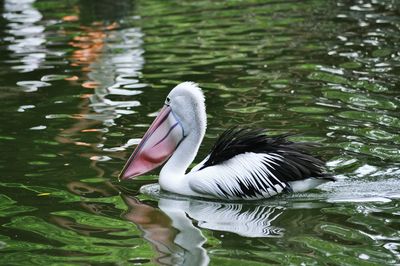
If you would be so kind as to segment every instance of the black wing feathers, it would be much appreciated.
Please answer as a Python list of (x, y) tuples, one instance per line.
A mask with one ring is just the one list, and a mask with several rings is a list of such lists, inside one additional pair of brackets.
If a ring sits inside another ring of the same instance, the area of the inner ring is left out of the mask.
[(306, 150), (314, 145), (307, 143), (294, 143), (286, 138), (292, 134), (285, 134), (274, 136), (266, 136), (264, 130), (257, 130), (244, 128), (240, 129), (234, 127), (223, 132), (211, 150), (208, 160), (204, 164), (202, 168), (218, 164), (230, 159), (239, 154), (248, 152), (257, 153), (263, 153), (271, 156), (271, 159), (275, 158), (274, 163), (268, 165), (272, 172), (280, 181), (284, 182), (300, 180), (311, 177), (317, 178), (321, 178), (329, 180), (335, 180), (324, 172), (324, 162), (310, 155)]

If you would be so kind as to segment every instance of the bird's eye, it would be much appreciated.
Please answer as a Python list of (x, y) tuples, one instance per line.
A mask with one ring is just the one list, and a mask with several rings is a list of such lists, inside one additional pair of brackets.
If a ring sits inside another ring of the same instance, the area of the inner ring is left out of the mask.
[(166, 99), (166, 104), (169, 104), (170, 102), (170, 98), (168, 96)]

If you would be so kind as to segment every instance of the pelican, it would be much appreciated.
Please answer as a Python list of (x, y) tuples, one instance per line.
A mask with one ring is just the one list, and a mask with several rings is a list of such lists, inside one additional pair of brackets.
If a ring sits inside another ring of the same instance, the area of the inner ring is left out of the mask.
[(310, 155), (306, 150), (308, 145), (304, 143), (294, 143), (286, 138), (290, 135), (266, 136), (263, 130), (256, 130), (244, 128), (232, 128), (222, 133), (206, 158), (186, 174), (187, 169), (194, 159), (205, 134), (207, 124), (204, 94), (197, 84), (192, 82), (182, 82), (170, 91), (160, 112), (128, 160), (120, 174), (119, 178), (123, 180), (132, 178), (146, 173), (165, 163), (159, 175), (159, 184), (161, 189), (169, 192), (192, 197), (210, 198), (228, 200), (261, 200), (285, 192), (302, 192), (315, 187), (328, 181), (335, 181), (334, 177), (326, 173), (324, 167), (324, 162)]

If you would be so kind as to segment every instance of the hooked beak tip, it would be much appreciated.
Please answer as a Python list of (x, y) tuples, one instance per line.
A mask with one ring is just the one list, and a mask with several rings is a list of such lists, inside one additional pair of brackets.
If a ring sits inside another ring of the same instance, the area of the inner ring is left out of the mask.
[(123, 171), (118, 175), (118, 179), (120, 182), (126, 180), (132, 179), (134, 176), (130, 175), (126, 175), (125, 172), (126, 171)]

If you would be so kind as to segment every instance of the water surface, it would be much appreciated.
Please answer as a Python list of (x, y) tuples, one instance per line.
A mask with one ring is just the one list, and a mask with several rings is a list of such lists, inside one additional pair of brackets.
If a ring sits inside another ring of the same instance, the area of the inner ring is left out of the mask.
[[(400, 135), (400, 92), (400, 5), (395, 1), (360, 0), (356, 1), (176, 1), (2, 0), (0, 4), (0, 124), (0, 265), (106, 264), (195, 265), (290, 265), (392, 265), (400, 263)], [(267, 129), (269, 133), (295, 132), (299, 141), (313, 141), (323, 144), (313, 152), (326, 160), (329, 168), (341, 180), (308, 192), (281, 196), (258, 203), (224, 203), (190, 199), (159, 193), (151, 186), (149, 195), (139, 192), (142, 185), (157, 183), (157, 171), (129, 182), (117, 182), (118, 173), (155, 116), (169, 90), (177, 84), (187, 80), (198, 82), (206, 96), (208, 119), (207, 134), (195, 163), (206, 155), (217, 135), (227, 128), (238, 124)]]

